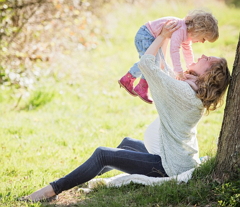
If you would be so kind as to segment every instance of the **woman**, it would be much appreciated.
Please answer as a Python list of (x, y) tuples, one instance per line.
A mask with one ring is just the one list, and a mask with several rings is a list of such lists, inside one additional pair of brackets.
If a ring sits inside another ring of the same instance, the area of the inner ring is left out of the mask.
[(192, 64), (186, 72), (186, 81), (177, 80), (169, 75), (169, 71), (159, 69), (159, 64), (155, 65), (155, 57), (162, 45), (164, 40), (170, 37), (172, 32), (178, 29), (176, 22), (169, 22), (164, 25), (162, 33), (158, 36), (142, 57), (139, 64), (140, 69), (144, 75), (149, 85), (159, 116), (148, 128), (145, 134), (144, 144), (142, 141), (129, 138), (124, 138), (121, 144), (116, 148), (98, 147), (90, 158), (76, 169), (67, 175), (51, 183), (47, 186), (21, 199), (25, 201), (39, 201), (56, 199), (56, 195), (77, 185), (87, 182), (96, 176), (104, 173), (112, 169), (116, 169), (131, 174), (140, 174), (155, 177), (165, 177), (179, 174), (197, 166), (199, 162), (198, 151), (198, 145), (196, 137), (196, 126), (205, 111), (214, 110), (223, 97), (230, 79), (230, 74), (227, 65), (226, 60), (222, 58), (202, 56), (197, 62)]

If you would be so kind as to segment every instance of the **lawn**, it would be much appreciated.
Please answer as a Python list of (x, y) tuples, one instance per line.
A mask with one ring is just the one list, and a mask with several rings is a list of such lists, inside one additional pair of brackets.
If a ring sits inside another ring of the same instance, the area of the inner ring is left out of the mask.
[[(0, 90), (0, 109), (1, 113), (0, 124), (0, 163), (1, 167), (0, 172), (1, 181), (0, 192), (0, 206), (91, 206), (195, 206), (204, 206), (209, 203), (213, 206), (228, 206), (219, 200), (227, 199), (215, 183), (204, 188), (202, 180), (211, 170), (212, 162), (207, 163), (207, 165), (195, 175), (195, 179), (188, 184), (177, 185), (174, 181), (167, 183), (162, 186), (148, 187), (133, 184), (119, 188), (112, 188), (100, 187), (88, 195), (75, 188), (60, 195), (60, 199), (57, 203), (49, 204), (36, 204), (17, 202), (16, 198), (30, 193), (65, 175), (87, 159), (98, 146), (116, 147), (124, 137), (128, 136), (142, 140), (144, 131), (149, 123), (154, 120), (157, 115), (154, 105), (149, 105), (137, 98), (132, 97), (119, 87), (117, 81), (138, 58), (133, 39), (139, 27), (147, 21), (164, 16), (177, 16), (183, 18), (189, 10), (200, 8), (210, 10), (219, 22), (220, 37), (215, 43), (194, 44), (193, 48), (196, 59), (202, 54), (225, 57), (228, 62), (229, 68), (232, 69), (239, 32), (240, 9), (226, 6), (219, 1), (186, 1), (189, 3), (181, 3), (182, 1), (171, 1), (167, 4), (164, 0), (148, 5), (146, 1), (136, 5), (120, 4), (106, 13), (102, 21), (105, 33), (100, 37), (96, 49), (82, 52), (74, 49), (69, 53), (63, 54), (49, 62), (41, 65), (47, 75), (43, 75), (33, 89), (25, 93), (18, 105), (18, 95), (22, 92), (14, 90), (2, 85)], [(200, 156), (210, 155), (214, 157), (217, 147), (217, 141), (221, 126), (224, 106), (202, 119), (198, 126), (198, 137), (200, 152)], [(113, 171), (101, 176), (106, 177), (117, 175), (120, 171)], [(221, 196), (215, 197), (211, 194), (209, 199), (208, 195), (212, 189)]]

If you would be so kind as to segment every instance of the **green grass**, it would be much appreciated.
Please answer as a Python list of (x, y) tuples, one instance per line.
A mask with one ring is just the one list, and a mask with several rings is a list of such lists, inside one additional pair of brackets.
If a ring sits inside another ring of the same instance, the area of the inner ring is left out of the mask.
[[(50, 65), (44, 65), (45, 70), (51, 70), (51, 76), (44, 76), (29, 94), (23, 94), (22, 98), (18, 105), (18, 98), (21, 94), (5, 87), (1, 87), (0, 100), (1, 117), (0, 122), (0, 166), (1, 185), (0, 190), (0, 206), (55, 206), (48, 204), (29, 204), (17, 202), (14, 198), (26, 195), (44, 186), (50, 182), (68, 173), (88, 158), (96, 147), (101, 146), (116, 147), (124, 137), (128, 136), (139, 139), (143, 139), (143, 134), (147, 126), (157, 115), (154, 105), (147, 105), (138, 98), (131, 97), (124, 90), (119, 88), (117, 81), (138, 58), (133, 39), (138, 28), (147, 21), (168, 15), (184, 17), (190, 9), (206, 7), (219, 19), (220, 37), (215, 43), (193, 44), (195, 58), (202, 54), (227, 57), (230, 69), (233, 64), (239, 32), (239, 22), (240, 14), (239, 9), (226, 7), (218, 2), (201, 5), (193, 2), (183, 3), (179, 1), (168, 3), (162, 3), (142, 4), (133, 6), (121, 4), (106, 15), (104, 27), (107, 33), (94, 51), (84, 52), (75, 50), (69, 56), (65, 55)], [(133, 184), (119, 188), (113, 188), (99, 187), (91, 193), (86, 195), (79, 192), (76, 188), (63, 194), (62, 199), (56, 206), (88, 206), (195, 206), (204, 206), (208, 204), (215, 206), (233, 206), (234, 202), (239, 201), (239, 189), (236, 182), (223, 185), (219, 185), (207, 179), (214, 162), (210, 161), (197, 171), (190, 183), (178, 185), (172, 181), (161, 186), (152, 187)], [(200, 152), (200, 156), (209, 155), (214, 156), (216, 152), (218, 135), (220, 130), (224, 106), (201, 120), (198, 127), (198, 136)], [(117, 175), (119, 171), (113, 171), (101, 176), (106, 177)], [(224, 196), (226, 191), (228, 196)]]

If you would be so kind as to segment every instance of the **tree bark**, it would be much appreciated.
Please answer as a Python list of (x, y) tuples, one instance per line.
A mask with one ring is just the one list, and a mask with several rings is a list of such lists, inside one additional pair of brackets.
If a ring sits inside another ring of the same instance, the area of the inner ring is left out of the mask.
[(222, 183), (234, 177), (240, 173), (239, 168), (240, 170), (240, 35), (239, 37), (235, 59), (232, 72), (232, 77), (227, 94), (226, 105), (224, 112), (224, 116), (222, 126), (219, 137), (218, 148), (216, 158), (216, 165), (214, 169), (213, 174), (214, 179)]

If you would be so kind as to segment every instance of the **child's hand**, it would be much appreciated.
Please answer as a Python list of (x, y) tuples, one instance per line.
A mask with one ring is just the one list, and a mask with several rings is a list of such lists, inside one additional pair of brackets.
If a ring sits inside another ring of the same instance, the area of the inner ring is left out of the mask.
[(180, 73), (176, 73), (176, 79), (178, 80), (182, 80), (182, 81), (186, 80), (185, 74), (182, 72)]
[(184, 74), (186, 78), (186, 80), (189, 80), (195, 82), (198, 78), (199, 77), (191, 74), (186, 73)]

